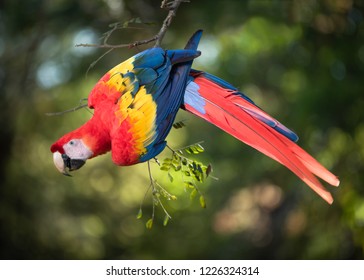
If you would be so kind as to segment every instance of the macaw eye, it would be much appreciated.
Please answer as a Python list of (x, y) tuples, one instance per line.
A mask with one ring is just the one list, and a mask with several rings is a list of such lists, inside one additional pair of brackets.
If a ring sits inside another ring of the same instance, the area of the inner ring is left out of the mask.
[(74, 145), (74, 141), (71, 140), (69, 143), (70, 145)]

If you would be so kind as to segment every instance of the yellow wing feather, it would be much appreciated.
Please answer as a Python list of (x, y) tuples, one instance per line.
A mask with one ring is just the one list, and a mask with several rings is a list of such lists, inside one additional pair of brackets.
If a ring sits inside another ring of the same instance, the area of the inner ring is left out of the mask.
[(118, 103), (118, 108), (115, 113), (118, 119), (120, 124), (124, 121), (128, 121), (130, 124), (130, 128), (129, 132), (132, 136), (134, 141), (134, 146), (136, 151), (140, 156), (147, 152), (145, 147), (150, 144), (155, 140), (155, 123), (157, 112), (157, 107), (151, 95), (147, 93), (144, 86), (141, 86), (137, 92), (133, 98), (133, 96), (130, 91), (128, 91), (122, 95)]

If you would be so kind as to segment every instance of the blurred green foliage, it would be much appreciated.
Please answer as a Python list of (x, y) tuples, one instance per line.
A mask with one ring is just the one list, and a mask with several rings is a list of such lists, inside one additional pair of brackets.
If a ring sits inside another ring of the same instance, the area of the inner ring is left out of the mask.
[(86, 97), (94, 84), (108, 69), (144, 48), (115, 50), (104, 57), (86, 74), (89, 65), (106, 51), (101, 49), (75, 48), (77, 43), (97, 43), (112, 23), (125, 21), (138, 17), (143, 21), (157, 23), (141, 29), (128, 29), (112, 34), (111, 43), (127, 43), (153, 36), (166, 14), (157, 0), (82, 0), (32, 1), (6, 0), (0, 3), (0, 82), (1, 88), (0, 117), (0, 236), (1, 258), (6, 259), (362, 259), (364, 255), (364, 98), (363, 86), (364, 66), (364, 44), (363, 1), (343, 0), (313, 0), (271, 1), (265, 0), (229, 1), (193, 0), (189, 3), (183, 3), (163, 42), (165, 48), (181, 48), (196, 29), (205, 29), (201, 45), (202, 56), (195, 61), (194, 68), (208, 71), (239, 87), (260, 106), (300, 135), (300, 145), (341, 178), (339, 189), (330, 188), (336, 201), (330, 207), (285, 168), (210, 125), (184, 112), (179, 115), (178, 120), (186, 120), (187, 127), (173, 130), (167, 140), (173, 149), (204, 140), (205, 153), (195, 157), (199, 161), (211, 163), (219, 180), (207, 179), (199, 188), (206, 200), (207, 208), (202, 209), (176, 177), (172, 183), (167, 173), (153, 165), (153, 175), (177, 200), (166, 201), (165, 205), (172, 218), (164, 228), (163, 211), (158, 207), (152, 230), (148, 230), (145, 225), (152, 210), (152, 199), (145, 199), (142, 220), (135, 219), (149, 183), (147, 164), (121, 168), (113, 165), (109, 154), (92, 160), (71, 178), (60, 175), (54, 167), (49, 147), (60, 136), (84, 123), (91, 116), (87, 109), (56, 117), (47, 117), (45, 113), (65, 110), (77, 105), (80, 99)]

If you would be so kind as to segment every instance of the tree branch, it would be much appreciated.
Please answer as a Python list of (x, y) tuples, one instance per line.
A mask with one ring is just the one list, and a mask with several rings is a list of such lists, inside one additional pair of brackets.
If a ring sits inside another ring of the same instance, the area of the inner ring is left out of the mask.
[(82, 102), (87, 101), (87, 98), (85, 98), (80, 100), (80, 105), (77, 106), (67, 110), (60, 112), (56, 112), (44, 113), (48, 116), (59, 116), (67, 113), (74, 112), (80, 109), (87, 107), (89, 105), (86, 103), (82, 104)]
[(163, 39), (166, 32), (172, 21), (175, 16), (180, 4), (183, 2), (190, 2), (187, 0), (175, 0), (172, 2), (168, 2), (168, 0), (163, 0), (161, 4), (161, 8), (165, 8), (169, 10), (167, 17), (166, 17), (160, 30), (156, 36), (156, 42), (154, 47), (159, 47)]
[(114, 45), (108, 43), (108, 40), (112, 34), (115, 30), (123, 28), (127, 28), (129, 23), (137, 22), (132, 20), (125, 23), (121, 25), (118, 23), (111, 25), (112, 29), (105, 33), (105, 36), (102, 44), (87, 44), (83, 43), (81, 44), (77, 44), (76, 47), (88, 47), (105, 48), (109, 48), (113, 49), (118, 48), (124, 48), (126, 47), (131, 48), (150, 43), (156, 41), (154, 47), (159, 47), (164, 37), (169, 26), (170, 26), (173, 19), (176, 15), (177, 10), (182, 2), (189, 2), (189, 0), (171, 0), (173, 1), (166, 0), (162, 0), (160, 8), (168, 10), (168, 14), (163, 23), (158, 33), (152, 37), (148, 39), (135, 41), (136, 42)]

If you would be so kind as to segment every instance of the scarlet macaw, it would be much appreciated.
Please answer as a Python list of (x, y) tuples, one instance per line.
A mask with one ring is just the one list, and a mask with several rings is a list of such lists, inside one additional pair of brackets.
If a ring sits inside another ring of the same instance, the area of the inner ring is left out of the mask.
[(199, 29), (191, 38), (183, 50), (164, 50), (158, 47), (145, 50), (114, 67), (103, 76), (92, 90), (88, 98), (88, 108), (95, 110), (92, 118), (79, 128), (63, 136), (51, 146), (55, 167), (65, 175), (69, 175), (68, 171), (77, 170), (85, 164), (86, 160), (111, 151), (113, 161), (116, 165), (125, 166), (147, 161), (158, 155), (166, 146), (166, 138), (171, 128), (179, 107), (204, 119), (287, 167), (330, 204), (334, 201), (331, 195), (318, 180), (316, 176), (334, 186), (339, 186), (339, 179), (295, 143), (298, 139), (297, 135), (262, 110), (247, 96), (225, 81), (208, 73), (191, 69), (193, 59), (201, 55), (197, 49), (202, 33)]

